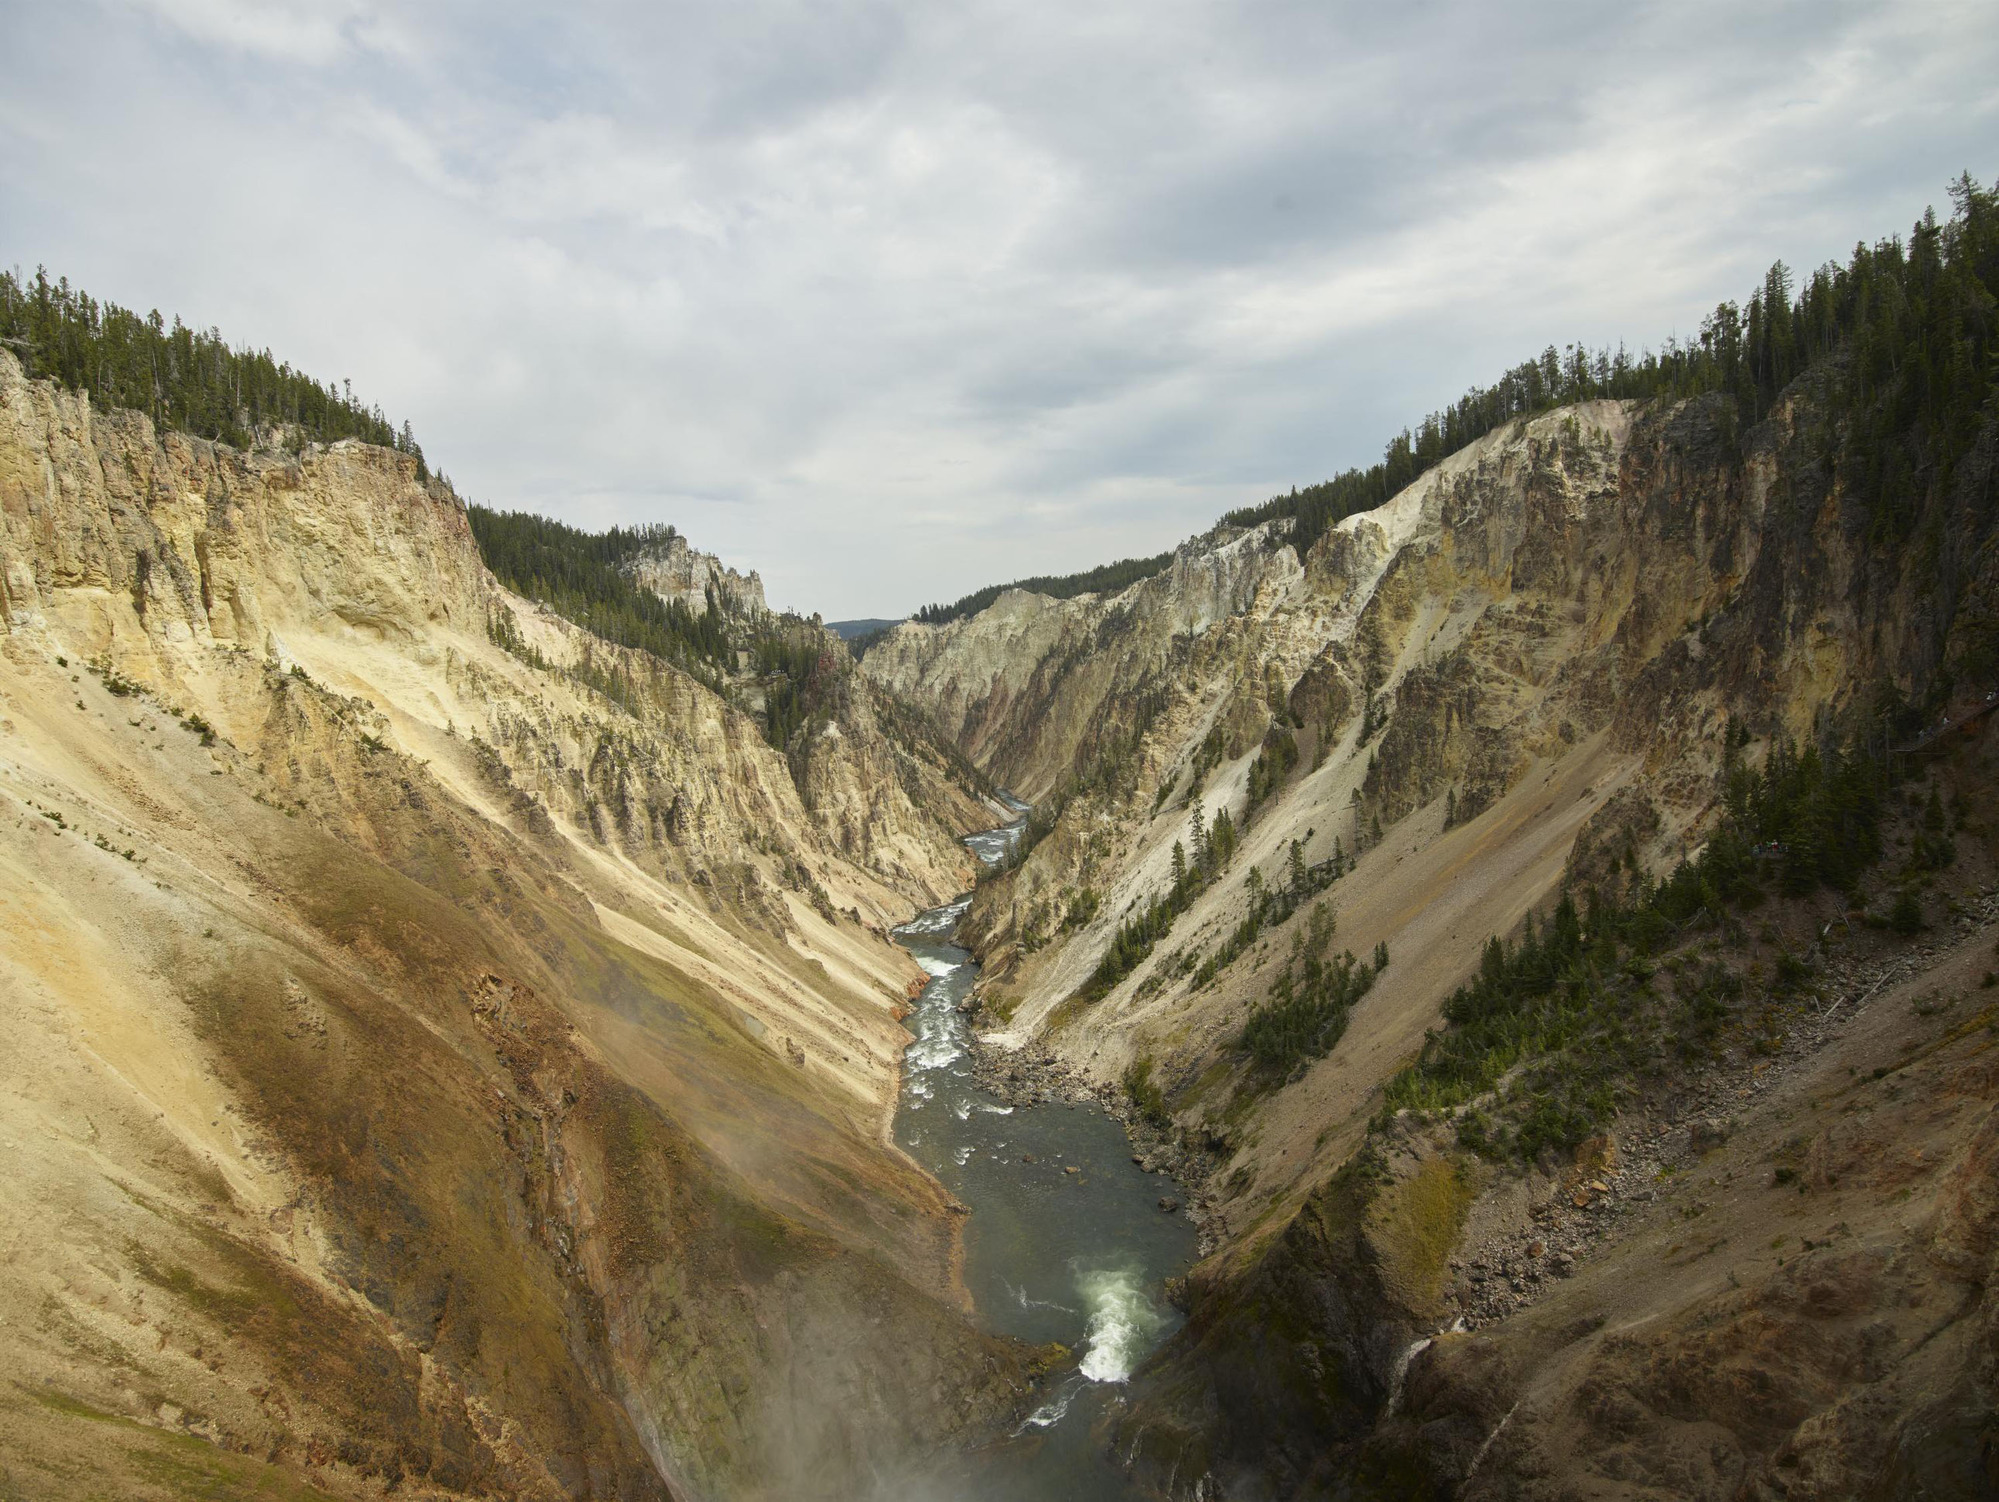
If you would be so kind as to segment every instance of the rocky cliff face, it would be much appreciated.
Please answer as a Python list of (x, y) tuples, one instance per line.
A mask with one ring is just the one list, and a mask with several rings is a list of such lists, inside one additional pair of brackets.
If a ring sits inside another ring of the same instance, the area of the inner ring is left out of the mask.
[[(1169, 882), (1172, 844), (1188, 842), (1191, 807), (1228, 811), (1243, 834), (1228, 880), (1212, 884), (1153, 954), (1099, 1004), (1065, 1013), (1054, 1043), (1108, 1078), (1158, 1034), (1173, 1033), (1190, 1069), (1258, 991), (1259, 966), (1232, 965), (1198, 993), (1165, 959), (1212, 953), (1243, 912), (1248, 868), (1278, 880), (1295, 839), (1308, 865), (1341, 854), (1358, 865), (1337, 891), (1344, 944), (1410, 939), (1436, 966), (1369, 998), (1368, 1009), (1388, 1013), (1404, 991), (1438, 997), (1490, 933), (1507, 931), (1560, 880), (1577, 832), (1606, 809), (1591, 839), (1657, 862), (1701, 838), (1731, 716), (1761, 745), (1862, 711), (1980, 629), (1967, 611), (1944, 633), (1912, 565), (1884, 578), (1839, 514), (1787, 412), (1743, 440), (1718, 402), (1644, 411), (1601, 402), (1518, 423), (1455, 454), (1384, 508), (1339, 523), (1303, 564), (1268, 531), (1191, 543), (1171, 572), (1108, 601), (1004, 598), (985, 614), (941, 628), (905, 624), (869, 655), (863, 668), (928, 703), (983, 765), (1037, 793), (1066, 783), (1083, 791), (1020, 873), (983, 891), (972, 915), (987, 937), (992, 985), (1022, 992), (1018, 1028), (1039, 1029), (1093, 969), (1120, 920)], [(1953, 573), (1958, 589), (1992, 569), (1990, 552), (1970, 545)], [(1130, 727), (1113, 767), (1094, 757), (1111, 723)], [(1428, 1017), (1411, 1012), (1393, 1047), (1418, 1039)]]
[(897, 756), (871, 743), (817, 765), (809, 800), (753, 722), (674, 669), (605, 644), (497, 588), (481, 566), (460, 504), (396, 454), (355, 444), (242, 452), (173, 434), (35, 382), (0, 352), (0, 960), (6, 1137), (17, 1145), (0, 1215), (9, 1266), (0, 1347), (16, 1384), (0, 1403), (9, 1484), (27, 1494), (379, 1494), (498, 1496), (843, 1495), (926, 1425), (941, 1437), (995, 1420), (1025, 1391), (1027, 1355), (970, 1330), (955, 1271), (956, 1225), (936, 1186), (884, 1146), (915, 968), (882, 927), (959, 888), (969, 870), (947, 819), (977, 811), (877, 787)]
[(711, 590), (719, 607), (733, 614), (763, 615), (769, 612), (760, 577), (754, 569), (746, 575), (724, 565), (718, 556), (692, 549), (684, 536), (672, 532), (659, 547), (639, 554), (628, 567), (635, 582), (664, 598), (684, 605), (696, 612), (704, 611)]
[[(1086, 769), (1094, 769), (1143, 737), (1167, 694), (1176, 666), (1203, 637), (1272, 617), (1302, 581), (1295, 557), (1267, 527), (1201, 538), (1181, 549), (1168, 570), (1109, 599), (1086, 595), (1062, 602), (1010, 589), (983, 613), (938, 627), (906, 621), (867, 654), (862, 671), (925, 708), (980, 766), (1024, 798), (1043, 799)], [(1258, 656), (1261, 642), (1243, 645), (1242, 662)]]
[(858, 674), (841, 673), (823, 719), (807, 727), (804, 744), (792, 749), (791, 761), (801, 797), (814, 822), (840, 850), (884, 880), (923, 891), (954, 895), (971, 884), (962, 846), (953, 843), (945, 853), (937, 849), (934, 832), (941, 820), (951, 830), (968, 832), (1001, 823), (1010, 815), (984, 790), (985, 778), (909, 703)]
[[(1764, 1359), (1730, 1334), (1699, 1359), (1565, 1325), (1563, 1384), (1537, 1440), (1492, 1438), (1523, 1383), (1540, 1384), (1555, 1326), (1530, 1320), (1475, 1343), (1440, 1339), (1408, 1369), (1410, 1410), (1392, 1406), (1408, 1348), (1479, 1304), (1461, 1248), (1518, 1210), (1516, 1264), (1569, 1166), (1551, 1164), (1532, 1191), (1412, 1129), (1390, 1149), (1368, 1127), (1383, 1082), (1416, 1053), (1490, 935), (1512, 932), (1560, 888), (1666, 869), (1707, 837), (1728, 755), (1756, 762), (1774, 742), (1880, 735), (1879, 705), (1900, 697), (1960, 698), (1992, 688), (1992, 453), (1982, 451), (1907, 538), (1878, 538), (1845, 487), (1807, 388), (1746, 431), (1729, 401), (1584, 405), (1513, 424), (1455, 454), (1381, 509), (1340, 522), (1300, 561), (1276, 530), (1190, 543), (1171, 573), (1110, 600), (1003, 599), (984, 615), (937, 629), (905, 625), (868, 655), (866, 668), (931, 704), (983, 766), (1062, 811), (1019, 870), (982, 888), (968, 921), (981, 949), (986, 1027), (1000, 1045), (1036, 1039), (1115, 1096), (1134, 1065), (1146, 1070), (1171, 1130), (1212, 1155), (1204, 1202), (1215, 1253), (1190, 1282), (1191, 1324), (1138, 1380), (1118, 1445), (1162, 1493), (1179, 1496), (1315, 1494), (1354, 1485), (1365, 1453), (1384, 1494), (1552, 1495), (1615, 1478), (1665, 1488), (1706, 1398), (1649, 1386), (1628, 1427), (1597, 1396), (1603, 1382), (1727, 1356), (1748, 1377)], [(1873, 1429), (1833, 1390), (1796, 1385), (1754, 1433), (1716, 1414), (1733, 1450), (1681, 1489), (1695, 1496), (1786, 1484), (1815, 1424), (1861, 1423), (1855, 1461), (1811, 1495), (1884, 1485), (1910, 1444), (1922, 1336), (1894, 1334), (1882, 1354)], [(1351, 1007), (1337, 1041), (1275, 1077), (1254, 1070), (1237, 1042), (1251, 1011), (1278, 993), (1330, 918), (1337, 948), (1393, 959)], [(1779, 1268), (1734, 1271), (1723, 1297), (1716, 1269), (1612, 1299), (1618, 1309), (1690, 1333), (1722, 1318), (1747, 1339), (1848, 1339), (1809, 1317), (1746, 1312), (1798, 1308), (1789, 1255)], [(1142, 944), (1128, 933), (1194, 846), (1197, 808), (1205, 830), (1226, 809), (1235, 845), (1218, 874)], [(1920, 1254), (1875, 1196), (1840, 1231), (1888, 1262)], [(1286, 885), (1302, 867), (1324, 893), (1281, 922), (1252, 919), (1257, 889)], [(1684, 1258), (1660, 1213), (1657, 1244), (1604, 1265), (1601, 1299), (1649, 1256)], [(1989, 1380), (1975, 1320), (1951, 1324), (1972, 1393)], [(1982, 1306), (1982, 1271), (1936, 1295), (1952, 1311)], [(1872, 1284), (1842, 1319), (1887, 1310), (1904, 1294)], [(1683, 1121), (1686, 1099), (1648, 1103), (1647, 1133)], [(1959, 1091), (1966, 1131), (1991, 1108), (1984, 1085)], [(1798, 917), (1756, 964), (1814, 941)], [(1963, 768), (1962, 795), (1989, 796), (1990, 764)], [(1689, 1190), (1672, 1214), (1698, 1218), (1711, 1202)], [(1944, 1154), (1935, 1193), (1972, 1160)], [(1954, 881), (1984, 880), (1968, 859)]]

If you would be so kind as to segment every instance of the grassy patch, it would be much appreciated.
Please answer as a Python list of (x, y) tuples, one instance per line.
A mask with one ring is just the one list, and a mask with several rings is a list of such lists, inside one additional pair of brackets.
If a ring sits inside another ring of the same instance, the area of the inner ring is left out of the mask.
[(996, 990), (981, 999), (986, 1014), (1003, 1025), (1010, 1024), (1018, 1010), (1022, 997), (1017, 993), (1008, 993)]
[[(161, 1429), (98, 1408), (55, 1389), (17, 1384), (17, 1390), (58, 1421), (50, 1438), (63, 1447), (67, 1461), (79, 1461), (102, 1480), (103, 1491), (85, 1490), (78, 1495), (155, 1496), (233, 1502), (237, 1499), (265, 1499), (269, 1502), (332, 1502), (331, 1495), (306, 1484), (276, 1466), (220, 1448), (194, 1436)], [(87, 1424), (111, 1433), (74, 1434), (63, 1420)]]
[(1369, 1211), (1369, 1236), (1382, 1253), (1383, 1278), (1396, 1286), (1413, 1309), (1435, 1303), (1445, 1285), (1450, 1254), (1458, 1240), (1477, 1188), (1470, 1165), (1441, 1158), (1426, 1159), (1413, 1175), (1380, 1191)]
[(1148, 1057), (1137, 1059), (1124, 1073), (1123, 1084), (1127, 1094), (1144, 1119), (1158, 1126), (1165, 1126), (1170, 1119), (1162, 1089), (1153, 1077), (1154, 1061)]

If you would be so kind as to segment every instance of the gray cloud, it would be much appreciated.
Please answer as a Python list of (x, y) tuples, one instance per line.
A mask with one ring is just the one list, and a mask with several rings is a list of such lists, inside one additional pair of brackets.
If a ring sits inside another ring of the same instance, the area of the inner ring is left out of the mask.
[(11, 87), (0, 101), (0, 257), (59, 270), (104, 296), (209, 322), (357, 389), (415, 424), (433, 458), (473, 497), (596, 523), (664, 519), (765, 574), (775, 599), (833, 616), (892, 613), (994, 580), (1159, 550), (1231, 506), (1372, 458), (1389, 433), (1550, 341), (1654, 342), (1747, 288), (1774, 257), (1807, 267), (1907, 225), (1961, 168), (1993, 175), (1999, 35), (1984, 4), (1367, 5), (746, 3), (737, 5), (378, 4), (375, 0), (7, 0)]

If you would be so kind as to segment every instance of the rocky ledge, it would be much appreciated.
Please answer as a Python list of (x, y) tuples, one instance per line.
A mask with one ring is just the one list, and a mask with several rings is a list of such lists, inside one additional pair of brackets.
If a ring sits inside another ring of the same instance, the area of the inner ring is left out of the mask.
[[(1969, 895), (1947, 926), (1903, 950), (1862, 963), (1835, 960), (1822, 970), (1813, 993), (1798, 997), (1775, 1013), (1785, 1041), (1772, 1056), (1733, 1058), (1713, 1068), (1675, 1099), (1659, 1101), (1618, 1133), (1584, 1143), (1573, 1164), (1558, 1174), (1538, 1176), (1529, 1225), (1462, 1247), (1451, 1260), (1452, 1285), (1447, 1295), (1461, 1329), (1475, 1330), (1524, 1308), (1618, 1235), (1624, 1222), (1671, 1180), (1692, 1173), (1703, 1158), (1733, 1135), (1736, 1111), (1744, 1109), (1837, 1040), (1874, 999), (1892, 986), (1935, 967), (1957, 940), (1999, 924), (1999, 889)], [(1718, 1189), (1733, 1182), (1733, 1173), (1708, 1181)]]

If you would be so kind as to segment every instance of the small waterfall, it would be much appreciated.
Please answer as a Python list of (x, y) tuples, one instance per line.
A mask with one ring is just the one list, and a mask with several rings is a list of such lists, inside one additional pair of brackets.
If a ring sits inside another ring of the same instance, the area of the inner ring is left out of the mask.
[(1166, 1324), (1166, 1315), (1149, 1299), (1138, 1272), (1129, 1268), (1086, 1272), (1078, 1278), (1078, 1287), (1089, 1313), (1080, 1373), (1094, 1383), (1117, 1383), (1126, 1380), (1139, 1359), (1154, 1345)]
[(1432, 1344), (1435, 1337), (1427, 1336), (1417, 1340), (1402, 1350), (1396, 1359), (1391, 1374), (1390, 1389), (1385, 1411), (1386, 1415), (1392, 1416), (1399, 1406), (1408, 1370), (1415, 1356)]

